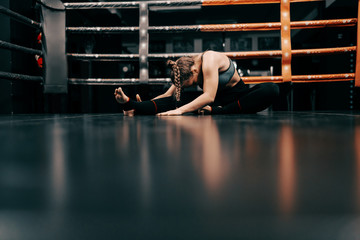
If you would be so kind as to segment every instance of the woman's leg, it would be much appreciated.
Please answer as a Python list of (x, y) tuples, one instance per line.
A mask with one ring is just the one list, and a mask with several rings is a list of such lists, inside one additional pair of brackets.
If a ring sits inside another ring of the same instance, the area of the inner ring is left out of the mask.
[(115, 90), (115, 97), (116, 101), (122, 105), (124, 110), (126, 111), (131, 110), (135, 110), (135, 114), (140, 115), (153, 115), (158, 113), (175, 109), (176, 105), (176, 102), (173, 97), (160, 98), (160, 99), (139, 102), (131, 100), (128, 96), (127, 97), (120, 87), (119, 88)]
[(221, 107), (214, 106), (212, 109), (211, 114), (225, 114), (248, 113), (254, 113), (262, 111), (271, 106), (278, 96), (279, 94), (279, 89), (277, 85), (273, 83), (261, 83), (263, 84), (258, 84), (248, 90), (245, 94), (241, 96), (235, 101), (231, 103)]

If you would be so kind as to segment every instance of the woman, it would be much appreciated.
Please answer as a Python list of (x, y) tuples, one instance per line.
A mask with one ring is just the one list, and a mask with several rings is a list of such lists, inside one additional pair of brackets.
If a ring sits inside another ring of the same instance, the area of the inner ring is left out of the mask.
[[(248, 88), (241, 79), (235, 68), (234, 63), (223, 53), (212, 51), (207, 51), (193, 57), (182, 57), (175, 61), (169, 60), (167, 64), (171, 69), (171, 79), (173, 84), (165, 93), (149, 101), (139, 102), (133, 101), (125, 95), (121, 88), (116, 89), (114, 95), (118, 103), (122, 104), (125, 111), (134, 110), (136, 114), (180, 115), (203, 109), (209, 114), (225, 114), (248, 113), (255, 113), (270, 107), (279, 94), (278, 86), (273, 83), (266, 83), (258, 84), (251, 88)], [(181, 89), (198, 85), (204, 92), (194, 99), (187, 99), (181, 96)]]

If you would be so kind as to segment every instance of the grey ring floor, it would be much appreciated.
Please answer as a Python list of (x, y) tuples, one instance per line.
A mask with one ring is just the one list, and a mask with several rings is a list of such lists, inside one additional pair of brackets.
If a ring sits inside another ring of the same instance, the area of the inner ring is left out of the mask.
[(347, 240), (360, 238), (360, 113), (300, 112), (275, 112), (252, 115), (155, 117), (151, 116), (126, 117), (121, 114), (47, 115), (0, 115), (0, 240), (85, 239), (300, 239), (336, 239)]

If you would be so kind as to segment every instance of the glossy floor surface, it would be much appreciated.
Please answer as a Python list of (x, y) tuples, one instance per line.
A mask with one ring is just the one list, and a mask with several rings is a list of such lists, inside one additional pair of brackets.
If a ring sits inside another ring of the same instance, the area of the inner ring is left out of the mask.
[(360, 239), (360, 114), (350, 113), (277, 112), (237, 116), (199, 116), (159, 117), (147, 116), (125, 117), (121, 114), (74, 115), (30, 115), (0, 116), (0, 240), (97, 239), (264, 239), (268, 240), (297, 239), (339, 239), (343, 240)]

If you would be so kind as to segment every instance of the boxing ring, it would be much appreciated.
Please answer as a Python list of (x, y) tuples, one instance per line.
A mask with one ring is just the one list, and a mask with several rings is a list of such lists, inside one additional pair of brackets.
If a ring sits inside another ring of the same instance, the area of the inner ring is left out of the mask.
[[(250, 84), (266, 82), (284, 83), (282, 82), (300, 83), (349, 81), (352, 86), (360, 87), (360, 51), (356, 50), (360, 43), (359, 9), (356, 18), (330, 19), (303, 21), (291, 21), (290, 3), (325, 2), (323, 0), (238, 0), (218, 1), (214, 0), (160, 1), (94, 2), (63, 3), (53, 0), (38, 1), (41, 6), (40, 23), (0, 6), (0, 13), (32, 27), (42, 33), (42, 40), (41, 50), (17, 45), (0, 39), (0, 48), (21, 52), (39, 57), (44, 58), (44, 65), (42, 77), (8, 72), (0, 72), (0, 78), (10, 80), (21, 80), (38, 82), (44, 85), (44, 93), (67, 93), (69, 85), (126, 85), (149, 84), (167, 84), (171, 82), (169, 78), (149, 78), (149, 62), (157, 60), (164, 61), (169, 58), (177, 58), (183, 56), (194, 56), (200, 52), (166, 53), (149, 53), (149, 35), (154, 33), (177, 34), (186, 32), (207, 33), (221, 32), (274, 31), (281, 31), (281, 50), (224, 52), (231, 58), (236, 60), (245, 59), (258, 59), (262, 58), (281, 59), (281, 76), (243, 76), (243, 81)], [(149, 26), (149, 12), (151, 7), (170, 7), (176, 11), (176, 7), (193, 6), (203, 7), (233, 5), (246, 5), (249, 4), (278, 4), (280, 8), (280, 22), (250, 23), (189, 25), (163, 26)], [(130, 54), (79, 53), (73, 52), (66, 52), (66, 39), (71, 37), (75, 34), (110, 34), (117, 34), (138, 33), (138, 53)], [(78, 27), (66, 26), (65, 19), (66, 12), (77, 10), (91, 10), (95, 9), (139, 9), (139, 26), (115, 27)], [(357, 46), (345, 46), (328, 48), (306, 49), (292, 49), (291, 31), (301, 29), (320, 29), (322, 28), (357, 28)], [(68, 75), (67, 61), (75, 61), (83, 60), (90, 61), (137, 61), (139, 65), (139, 77), (123, 78), (76, 78)], [(309, 56), (332, 55), (351, 54), (356, 57), (356, 64), (355, 71), (315, 75), (292, 75), (292, 61), (293, 57)]]
[[(356, 46), (352, 46), (329, 48), (307, 49), (292, 49), (291, 38), (291, 30), (300, 29), (333, 28), (357, 27), (358, 31), (357, 45), (359, 45), (359, 31), (358, 18), (313, 20), (311, 21), (290, 21), (290, 4), (298, 2), (320, 2), (324, 0), (231, 0), (225, 1), (209, 0), (195, 1), (194, 0), (182, 1), (108, 2), (64, 3), (66, 11), (77, 10), (102, 9), (120, 9), (139, 8), (139, 26), (127, 27), (74, 27), (68, 26), (66, 30), (70, 38), (69, 34), (102, 34), (106, 33), (119, 34), (133, 32), (139, 32), (139, 54), (93, 54), (71, 53), (67, 54), (68, 58), (75, 60), (104, 61), (122, 61), (128, 59), (135, 61), (139, 61), (139, 78), (121, 79), (111, 79), (95, 78), (85, 79), (69, 78), (69, 84), (100, 85), (145, 84), (169, 83), (171, 79), (165, 78), (160, 79), (149, 78), (149, 61), (157, 59), (177, 58), (183, 56), (192, 56), (199, 53), (149, 54), (149, 34), (161, 32), (166, 33), (199, 32), (232, 32), (255, 31), (281, 31), (281, 50), (263, 51), (255, 51), (225, 52), (231, 59), (270, 58), (281, 58), (281, 76), (246, 76), (242, 78), (245, 83), (255, 83), (268, 82), (281, 83), (285, 82), (298, 83), (354, 81), (356, 87), (360, 87), (360, 65), (359, 60), (360, 54)], [(176, 8), (178, 6), (198, 6), (205, 7), (210, 6), (233, 5), (245, 5), (248, 4), (280, 4), (280, 22), (254, 23), (188, 25), (172, 26), (149, 26), (149, 8), (154, 6), (159, 7), (164, 6)], [(292, 58), (300, 56), (311, 56), (345, 54), (356, 54), (357, 63), (355, 72), (336, 73), (316, 75), (293, 75), (291, 69)]]

